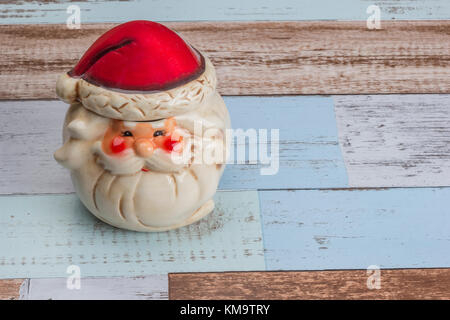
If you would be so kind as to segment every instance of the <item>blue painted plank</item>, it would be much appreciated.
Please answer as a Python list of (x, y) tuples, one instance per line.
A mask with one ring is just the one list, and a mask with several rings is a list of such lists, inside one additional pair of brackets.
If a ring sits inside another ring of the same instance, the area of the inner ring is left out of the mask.
[(27, 196), (0, 196), (0, 278), (49, 277), (67, 277), (66, 271), (69, 264), (81, 267), (81, 277), (98, 276), (133, 276), (174, 272), (242, 270), (264, 270), (265, 266), (264, 261), (257, 191), (246, 192), (221, 192), (216, 195), (216, 209), (212, 214), (194, 225), (163, 233), (140, 233), (122, 230), (108, 226), (95, 218), (84, 208), (75, 195)]
[(450, 2), (446, 0), (431, 0), (425, 1), (403, 0), (392, 1), (378, 0), (369, 1), (363, 0), (300, 0), (257, 0), (249, 1), (231, 0), (227, 1), (209, 0), (180, 1), (176, 0), (157, 0), (149, 1), (139, 0), (123, 1), (90, 0), (86, 1), (50, 1), (46, 2), (34, 1), (8, 1), (0, 5), (1, 24), (65, 23), (70, 14), (66, 11), (69, 5), (78, 5), (81, 10), (81, 23), (106, 22), (121, 22), (138, 19), (143, 19), (159, 21), (243, 21), (266, 20), (366, 20), (369, 15), (366, 11), (369, 5), (378, 5), (381, 10), (381, 19), (385, 20), (398, 19), (448, 19), (450, 15)]
[[(338, 136), (332, 98), (321, 96), (286, 96), (282, 97), (224, 97), (230, 112), (233, 129), (267, 129), (268, 133), (273, 129), (279, 129), (280, 142), (279, 149), (279, 171), (273, 175), (261, 175), (261, 167), (269, 167), (262, 164), (252, 165), (232, 164), (228, 165), (219, 186), (222, 189), (265, 189), (339, 187), (347, 187), (348, 181), (345, 166), (338, 140)], [(271, 150), (269, 145), (266, 150)]]
[(382, 268), (417, 268), (450, 267), (450, 217), (448, 208), (450, 203), (450, 188), (400, 188), (380, 190), (336, 190), (266, 191), (260, 192), (261, 209), (267, 270), (312, 270), (335, 269), (364, 269), (371, 265), (376, 265)]
[[(314, 188), (347, 187), (348, 181), (344, 162), (339, 145), (332, 97), (314, 96), (285, 96), (283, 97), (224, 97), (231, 115), (233, 129), (268, 129), (270, 139), (270, 129), (279, 129), (280, 144), (279, 159), (279, 171), (274, 175), (261, 175), (260, 164), (228, 164), (218, 188), (225, 190), (248, 189)], [(53, 158), (53, 152), (61, 146), (61, 137), (62, 125), (67, 105), (58, 101), (33, 101), (0, 101), (1, 114), (0, 121), (0, 149), (9, 151), (0, 153), (0, 194), (61, 193), (73, 192), (68, 171), (59, 166)]]

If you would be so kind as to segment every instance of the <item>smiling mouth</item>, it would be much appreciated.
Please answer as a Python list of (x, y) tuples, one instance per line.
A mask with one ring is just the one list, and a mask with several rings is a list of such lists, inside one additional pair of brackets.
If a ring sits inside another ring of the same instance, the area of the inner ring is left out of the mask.
[(150, 170), (144, 167), (140, 170), (144, 172), (149, 172)]

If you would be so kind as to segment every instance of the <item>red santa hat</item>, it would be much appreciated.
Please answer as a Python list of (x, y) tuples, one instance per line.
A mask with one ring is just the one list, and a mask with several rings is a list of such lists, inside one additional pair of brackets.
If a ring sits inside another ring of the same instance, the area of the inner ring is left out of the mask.
[(182, 114), (197, 107), (211, 94), (215, 91), (216, 81), (215, 71), (210, 61), (173, 31), (158, 23), (147, 21), (132, 21), (120, 25), (103, 34), (87, 51), (72, 70), (60, 76), (57, 83), (57, 95), (63, 100), (69, 103), (78, 101), (89, 110), (106, 117), (123, 120), (136, 121), (154, 120)]

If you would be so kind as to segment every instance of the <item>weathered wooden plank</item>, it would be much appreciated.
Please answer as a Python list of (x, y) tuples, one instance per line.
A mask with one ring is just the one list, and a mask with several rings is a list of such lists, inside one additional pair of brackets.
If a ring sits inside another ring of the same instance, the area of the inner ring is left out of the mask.
[[(450, 95), (378, 95), (374, 96), (334, 96), (336, 116), (330, 98), (324, 97), (225, 97), (232, 119), (233, 127), (245, 129), (255, 128), (280, 129), (280, 154), (278, 174), (265, 176), (260, 174), (261, 165), (243, 164), (229, 164), (220, 185), (221, 190), (245, 189), (322, 188), (366, 187), (396, 187), (447, 186), (450, 176), (448, 139), (450, 115), (447, 111), (450, 100)], [(0, 194), (69, 193), (73, 191), (68, 172), (54, 161), (52, 154), (61, 145), (61, 128), (66, 107), (62, 102), (50, 101), (3, 101), (0, 105), (3, 115), (0, 119), (0, 149), (7, 151), (0, 153)], [(338, 144), (335, 116), (337, 120), (339, 136)]]
[(450, 5), (446, 0), (431, 0), (418, 2), (411, 0), (390, 1), (382, 0), (374, 0), (370, 2), (362, 0), (342, 0), (338, 2), (331, 0), (308, 0), (304, 1), (286, 0), (273, 1), (269, 0), (247, 1), (243, 2), (238, 0), (220, 1), (200, 0), (185, 2), (173, 0), (163, 0), (143, 1), (133, 0), (123, 1), (119, 0), (109, 1), (102, 0), (72, 1), (60, 1), (39, 2), (31, 1), (3, 1), (0, 5), (1, 18), (0, 22), (4, 24), (26, 23), (65, 23), (70, 14), (66, 12), (68, 5), (78, 5), (81, 10), (81, 22), (86, 23), (111, 21), (120, 22), (137, 19), (147, 19), (159, 21), (232, 20), (244, 21), (261, 20), (364, 20), (369, 16), (366, 12), (368, 5), (378, 5), (381, 10), (381, 17), (386, 20), (397, 19), (445, 19), (449, 18)]
[[(332, 98), (328, 97), (318, 97), (287, 96), (283, 97), (224, 97), (230, 112), (233, 130), (257, 130), (258, 134), (259, 151), (265, 147), (272, 160), (270, 165), (259, 163), (262, 159), (258, 156), (258, 164), (238, 164), (234, 162), (228, 165), (219, 186), (220, 189), (234, 190), (241, 189), (315, 188), (334, 187), (347, 187), (347, 175), (337, 137), (338, 136)], [(279, 129), (279, 161), (275, 160), (276, 154), (272, 153), (271, 129)], [(261, 142), (262, 135), (259, 135), (259, 129), (268, 129), (267, 146)], [(270, 167), (274, 168), (273, 175), (262, 175), (260, 169)], [(246, 149), (251, 149), (246, 141)]]
[(0, 196), (0, 278), (16, 278), (67, 277), (67, 268), (72, 265), (79, 266), (82, 277), (95, 277), (136, 276), (171, 272), (190, 271), (265, 270), (258, 200), (256, 191), (242, 191), (240, 192), (219, 192), (215, 197), (216, 209), (206, 218), (193, 225), (164, 233), (141, 233), (127, 231), (111, 227), (96, 219), (84, 208), (75, 195), (29, 196)]
[[(223, 190), (281, 188), (346, 187), (347, 179), (344, 163), (339, 145), (332, 98), (328, 97), (224, 97), (230, 111), (233, 129), (267, 129), (270, 143), (270, 129), (280, 129), (279, 171), (274, 175), (260, 175), (260, 168), (270, 166), (267, 164), (228, 164), (219, 188)], [(61, 146), (62, 124), (67, 105), (56, 101), (6, 101), (0, 103), (1, 116), (0, 121), (0, 150), (6, 151), (0, 153), (0, 194), (60, 193), (68, 193), (73, 191), (69, 172), (57, 164), (53, 158), (53, 152)], [(271, 144), (266, 147), (270, 155)], [(275, 159), (272, 166), (276, 166)]]
[(216, 299), (220, 300), (235, 299), (249, 299), (253, 300), (280, 299), (292, 300), (301, 299), (439, 299), (450, 299), (450, 269), (408, 269), (386, 270), (382, 269), (380, 273), (380, 289), (369, 289), (367, 284), (369, 277), (374, 275), (372, 270), (369, 275), (366, 270), (331, 271), (259, 272), (192, 273), (178, 273), (169, 274), (169, 298), (174, 300), (181, 299)]
[[(322, 94), (419, 93), (450, 93), (450, 21), (432, 21), (384, 21), (382, 30), (368, 30), (364, 22), (340, 22), (330, 21), (308, 22), (217, 22), (171, 23), (166, 24), (177, 31), (192, 44), (206, 53), (216, 66), (219, 80), (219, 91), (226, 95)], [(81, 30), (68, 30), (65, 25), (0, 25), (0, 40), (2, 44), (0, 90), (0, 99), (46, 99), (55, 98), (54, 88), (57, 75), (70, 70), (93, 41), (113, 25), (97, 24), (85, 24)]]
[(450, 95), (375, 95), (373, 96), (338, 96), (334, 97), (340, 144), (346, 164), (350, 187), (448, 186), (450, 182)]
[[(138, 277), (118, 277), (108, 278), (104, 277), (92, 278), (80, 278), (80, 289), (73, 288), (69, 289), (67, 285), (67, 278), (49, 278), (29, 279), (26, 292), (20, 298), (24, 300), (96, 300), (100, 299), (105, 300), (167, 300), (168, 296), (168, 279), (167, 274), (163, 275), (153, 275)], [(0, 283), (5, 280), (0, 280)]]
[(0, 154), (0, 189), (3, 194), (55, 193), (63, 193), (74, 192), (70, 179), (70, 173), (61, 166), (54, 164), (53, 154), (62, 144), (62, 126), (67, 108), (62, 102), (48, 101), (38, 101), (16, 102), (0, 102), (0, 108), (2, 112), (0, 119), (0, 148), (5, 148)]
[(267, 270), (314, 270), (337, 269), (364, 269), (371, 265), (376, 265), (382, 268), (417, 268), (450, 267), (449, 247), (450, 243), (450, 216), (448, 212), (448, 203), (450, 196), (450, 188), (396, 188), (392, 189), (371, 189), (272, 191), (260, 191), (260, 200), (266, 263)]
[(0, 280), (0, 300), (16, 300), (20, 298), (20, 289), (24, 282), (24, 279), (2, 279), (4, 280)]

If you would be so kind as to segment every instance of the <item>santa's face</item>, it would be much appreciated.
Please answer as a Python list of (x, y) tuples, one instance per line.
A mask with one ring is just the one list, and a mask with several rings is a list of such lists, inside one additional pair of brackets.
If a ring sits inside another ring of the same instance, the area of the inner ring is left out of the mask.
[(169, 167), (171, 165), (170, 160), (172, 153), (181, 153), (183, 149), (183, 131), (177, 127), (176, 122), (174, 118), (169, 118), (164, 121), (154, 122), (131, 122), (116, 120), (112, 120), (103, 137), (94, 147), (94, 151), (99, 157), (97, 162), (107, 170), (115, 174), (131, 174), (141, 171), (147, 172), (155, 167), (155, 159), (159, 159), (159, 165), (164, 159)]
[(163, 126), (154, 128), (152, 124), (148, 122), (126, 122), (113, 119), (111, 125), (106, 132), (102, 142), (102, 150), (109, 155), (119, 157), (128, 149), (133, 149), (138, 156), (145, 158), (150, 157), (156, 149), (161, 149), (167, 152), (172, 152), (181, 141), (182, 137), (175, 134), (176, 122), (174, 118), (165, 119)]

